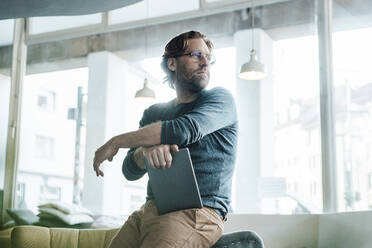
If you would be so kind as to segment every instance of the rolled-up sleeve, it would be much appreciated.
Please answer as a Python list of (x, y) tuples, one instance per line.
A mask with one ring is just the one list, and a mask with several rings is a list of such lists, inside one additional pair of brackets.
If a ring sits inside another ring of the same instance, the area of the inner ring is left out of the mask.
[(136, 180), (142, 177), (146, 172), (146, 170), (144, 169), (139, 168), (134, 160), (133, 156), (135, 151), (135, 148), (133, 148), (129, 150), (123, 162), (122, 169), (123, 174), (127, 180), (132, 181)]
[[(139, 179), (147, 172), (146, 169), (143, 169), (139, 168), (134, 160), (133, 155), (134, 157), (134, 153), (137, 148), (131, 148), (127, 153), (122, 165), (122, 172), (124, 176), (127, 180), (132, 181)], [(147, 121), (148, 110), (145, 110), (143, 114), (142, 118), (139, 123), (140, 128), (146, 125)]]
[(161, 140), (161, 144), (176, 144), (180, 146), (185, 146), (196, 142), (205, 136), (215, 131), (233, 124), (237, 121), (237, 117), (235, 103), (233, 97), (230, 92), (222, 88), (216, 88), (209, 91), (199, 100), (191, 111), (173, 120), (162, 121)]

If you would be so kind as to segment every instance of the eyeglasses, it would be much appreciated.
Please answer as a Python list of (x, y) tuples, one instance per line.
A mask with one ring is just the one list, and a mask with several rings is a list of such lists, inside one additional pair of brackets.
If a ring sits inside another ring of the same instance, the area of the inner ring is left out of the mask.
[(174, 56), (175, 58), (183, 56), (187, 56), (192, 57), (190, 58), (196, 62), (201, 61), (204, 56), (206, 60), (207, 60), (209, 64), (213, 65), (216, 61), (215, 56), (211, 54), (204, 54), (200, 51), (196, 50), (188, 53), (183, 54)]

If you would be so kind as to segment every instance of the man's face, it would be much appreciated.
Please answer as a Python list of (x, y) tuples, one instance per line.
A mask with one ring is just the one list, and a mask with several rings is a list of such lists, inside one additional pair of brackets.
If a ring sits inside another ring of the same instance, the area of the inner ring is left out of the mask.
[(204, 55), (209, 55), (210, 51), (208, 47), (202, 39), (197, 38), (193, 39), (187, 40), (187, 48), (184, 54), (187, 54), (193, 51), (200, 51), (203, 55), (200, 60), (194, 58), (188, 55), (178, 57), (176, 61), (176, 65), (175, 76), (177, 86), (192, 93), (197, 93), (203, 90), (207, 86), (209, 82), (210, 72), (210, 65), (208, 61)]

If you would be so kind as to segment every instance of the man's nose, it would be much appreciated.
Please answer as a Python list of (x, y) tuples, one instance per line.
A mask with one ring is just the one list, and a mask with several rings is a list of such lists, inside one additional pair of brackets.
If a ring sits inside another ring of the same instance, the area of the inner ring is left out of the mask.
[(209, 65), (210, 63), (206, 56), (204, 55), (202, 55), (200, 59), (200, 63), (203, 65)]

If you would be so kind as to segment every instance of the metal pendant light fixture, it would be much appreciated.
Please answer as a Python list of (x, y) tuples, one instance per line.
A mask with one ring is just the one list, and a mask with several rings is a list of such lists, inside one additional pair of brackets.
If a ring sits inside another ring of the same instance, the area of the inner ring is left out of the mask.
[[(143, 88), (137, 91), (135, 95), (135, 98), (155, 98), (155, 93), (152, 89), (148, 87), (149, 83), (147, 77), (147, 72), (145, 69), (145, 76), (143, 86)], [(148, 43), (147, 38), (148, 40), (147, 31), (148, 22), (149, 10), (148, 6), (149, 4), (149, 0), (145, 0), (147, 1), (146, 6), (146, 13), (145, 26), (146, 30), (145, 31), (145, 59), (147, 55), (147, 49)]]
[(245, 63), (241, 66), (241, 69), (239, 74), (239, 78), (246, 80), (260, 80), (265, 79), (267, 75), (264, 70), (264, 65), (257, 60), (257, 57), (256, 52), (254, 48), (254, 8), (252, 5), (251, 9), (252, 23), (252, 49), (250, 52), (250, 58), (249, 62)]
[(135, 98), (155, 98), (155, 92), (151, 89), (148, 87), (148, 81), (147, 77), (145, 77), (144, 82), (143, 88), (137, 91), (135, 95)]

